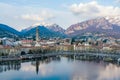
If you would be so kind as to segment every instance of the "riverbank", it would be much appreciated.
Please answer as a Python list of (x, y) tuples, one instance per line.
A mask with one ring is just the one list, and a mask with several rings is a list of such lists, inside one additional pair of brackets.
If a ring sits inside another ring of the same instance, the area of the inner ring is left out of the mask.
[(73, 52), (63, 51), (64, 52), (60, 51), (62, 52), (55, 52), (43, 54), (29, 54), (17, 56), (13, 56), (3, 57), (5, 56), (0, 57), (0, 62), (4, 61), (8, 61), (23, 60), (28, 60), (37, 59), (41, 59), (49, 57), (55, 57), (60, 56), (69, 57), (73, 59), (83, 60), (94, 61), (102, 61), (109, 62), (113, 62), (117, 63), (120, 58), (120, 54), (112, 54), (98, 53), (77, 53)]

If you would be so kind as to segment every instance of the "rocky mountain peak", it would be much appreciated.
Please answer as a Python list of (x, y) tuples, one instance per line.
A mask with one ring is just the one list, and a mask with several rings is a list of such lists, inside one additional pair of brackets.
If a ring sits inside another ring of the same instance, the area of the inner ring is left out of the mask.
[(63, 28), (56, 24), (53, 24), (46, 26), (47, 28), (56, 32), (64, 33), (65, 31)]
[(66, 34), (70, 34), (75, 32), (76, 31), (83, 30), (91, 27), (92, 28), (106, 29), (112, 29), (112, 24), (110, 24), (103, 16), (102, 18), (98, 18), (89, 20), (75, 24), (71, 25), (67, 30)]
[(118, 36), (119, 33), (120, 35), (120, 24), (119, 26), (120, 21), (120, 17), (119, 16), (115, 17), (117, 16), (113, 17), (101, 17), (94, 19), (92, 19), (78, 23), (72, 25), (67, 29), (65, 33), (68, 35), (74, 35), (72, 36), (79, 35), (83, 34), (87, 32), (94, 33), (103, 33), (107, 35)]
[(107, 22), (111, 22), (109, 23), (114, 24), (120, 26), (120, 15), (116, 15), (118, 16), (106, 16), (105, 19), (109, 21)]

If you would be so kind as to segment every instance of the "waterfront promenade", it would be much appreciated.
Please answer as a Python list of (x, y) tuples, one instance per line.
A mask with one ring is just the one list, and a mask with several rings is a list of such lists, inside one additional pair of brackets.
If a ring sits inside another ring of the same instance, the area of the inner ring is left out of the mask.
[(27, 60), (36, 59), (40, 59), (49, 57), (60, 56), (70, 57), (74, 59), (90, 60), (100, 60), (112, 62), (117, 62), (120, 58), (120, 54), (112, 54), (98, 53), (88, 53), (90, 52), (86, 53), (73, 52), (69, 51), (62, 51), (58, 52), (54, 52), (42, 54), (29, 54), (17, 56), (8, 57), (10, 56), (6, 57), (0, 57), (0, 61), (6, 61), (21, 60)]

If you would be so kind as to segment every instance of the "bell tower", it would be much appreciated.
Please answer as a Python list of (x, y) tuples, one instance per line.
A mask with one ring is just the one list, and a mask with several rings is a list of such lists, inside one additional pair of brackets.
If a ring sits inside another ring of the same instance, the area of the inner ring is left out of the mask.
[(39, 43), (39, 38), (40, 40), (39, 35), (39, 27), (36, 27), (36, 42), (35, 47), (40, 47), (41, 45)]
[(36, 39), (37, 43), (39, 40), (39, 29), (40, 28), (36, 27)]

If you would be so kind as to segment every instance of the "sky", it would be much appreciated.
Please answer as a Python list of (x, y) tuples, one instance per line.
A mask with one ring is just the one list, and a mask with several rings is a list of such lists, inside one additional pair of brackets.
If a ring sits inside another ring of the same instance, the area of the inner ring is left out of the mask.
[(87, 20), (99, 17), (110, 16), (115, 16), (120, 14), (120, 0), (0, 0), (0, 23), (8, 25), (19, 31), (28, 27), (41, 24), (45, 25), (52, 24), (56, 23), (57, 24), (61, 26), (62, 28), (67, 29), (70, 25)]

